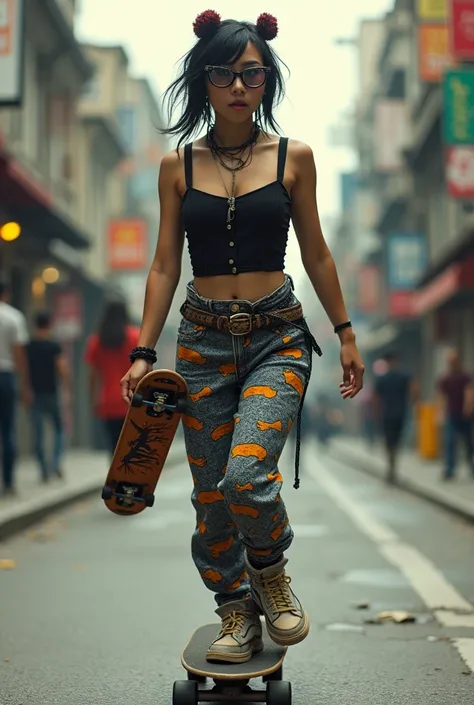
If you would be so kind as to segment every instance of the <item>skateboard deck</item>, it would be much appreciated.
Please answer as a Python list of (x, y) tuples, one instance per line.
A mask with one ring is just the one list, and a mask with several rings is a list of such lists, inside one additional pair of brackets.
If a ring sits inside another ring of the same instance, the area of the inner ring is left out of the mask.
[(249, 679), (269, 675), (280, 669), (286, 654), (287, 647), (280, 646), (271, 640), (263, 629), (264, 650), (255, 653), (249, 661), (242, 663), (211, 662), (206, 660), (206, 653), (211, 643), (216, 637), (221, 625), (219, 623), (203, 625), (195, 631), (190, 640), (184, 649), (181, 659), (183, 666), (187, 671), (203, 677), (222, 679)]
[[(247, 663), (238, 663), (210, 662), (206, 660), (206, 652), (219, 631), (220, 623), (203, 625), (195, 631), (182, 653), (181, 662), (187, 672), (188, 680), (174, 681), (172, 705), (196, 705), (201, 702), (264, 702), (268, 705), (291, 705), (292, 699), (291, 683), (283, 680), (283, 670), (282, 666), (288, 647), (276, 645), (268, 636), (264, 628), (263, 635), (264, 649), (254, 654)], [(267, 689), (252, 689), (247, 683), (252, 679), (261, 677)], [(210, 688), (200, 687), (208, 679), (214, 680), (214, 686)]]
[(151, 371), (141, 379), (136, 388), (127, 412), (102, 492), (102, 498), (110, 511), (120, 515), (131, 515), (139, 513), (154, 503), (154, 491), (160, 476), (182, 415), (186, 408), (187, 385), (184, 379), (174, 371), (164, 369)]

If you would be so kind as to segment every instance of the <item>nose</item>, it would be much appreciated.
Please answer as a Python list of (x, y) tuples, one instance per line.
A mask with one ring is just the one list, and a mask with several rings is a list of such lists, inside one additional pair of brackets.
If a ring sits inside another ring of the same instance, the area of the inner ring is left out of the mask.
[(232, 85), (232, 92), (234, 93), (238, 93), (245, 92), (246, 89), (241, 77), (237, 76), (234, 81)]

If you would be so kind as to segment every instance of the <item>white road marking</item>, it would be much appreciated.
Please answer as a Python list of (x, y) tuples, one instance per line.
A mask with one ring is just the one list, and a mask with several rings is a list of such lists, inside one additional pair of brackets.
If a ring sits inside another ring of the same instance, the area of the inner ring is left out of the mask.
[[(334, 501), (336, 505), (344, 511), (360, 529), (367, 536), (376, 544), (379, 551), (387, 561), (399, 569), (427, 606), (434, 611), (434, 615), (442, 626), (452, 627), (472, 628), (474, 621), (474, 607), (447, 580), (430, 560), (414, 547), (402, 541), (394, 531), (376, 518), (365, 508), (324, 468), (319, 464), (316, 470), (313, 461), (307, 464), (306, 470)], [(474, 639), (465, 638), (461, 639), (453, 639), (453, 643), (470, 670), (474, 672)], [(332, 458), (329, 463), (337, 467), (344, 467)]]
[(324, 536), (329, 533), (329, 529), (326, 525), (304, 524), (292, 524), (292, 529), (296, 537), (301, 538), (308, 538), (306, 537), (316, 538)]

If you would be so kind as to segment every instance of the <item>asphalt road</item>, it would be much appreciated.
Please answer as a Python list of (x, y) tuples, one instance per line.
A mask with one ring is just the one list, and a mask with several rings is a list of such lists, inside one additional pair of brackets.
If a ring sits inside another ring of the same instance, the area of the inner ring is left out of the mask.
[[(310, 446), (304, 450), (301, 490), (292, 490), (292, 459), (286, 451), (280, 465), (288, 479), (284, 493), (297, 538), (287, 555), (294, 588), (309, 610), (313, 627), (305, 642), (289, 650), (285, 663), (285, 677), (292, 681), (295, 705), (471, 705), (474, 701), (474, 579), (474, 527), (418, 499), (382, 485), (379, 481), (335, 463)], [(110, 515), (99, 498), (80, 504), (0, 546), (0, 559), (16, 561), (13, 570), (0, 570), (0, 705), (153, 705), (171, 702), (172, 681), (186, 677), (180, 663), (180, 652), (192, 631), (203, 623), (216, 620), (212, 595), (203, 587), (188, 554), (193, 521), (189, 500), (190, 484), (185, 464), (162, 477), (155, 506), (134, 519)], [(413, 623), (366, 624), (384, 610), (406, 610), (417, 620)], [(367, 609), (358, 608), (361, 602), (369, 603)]]

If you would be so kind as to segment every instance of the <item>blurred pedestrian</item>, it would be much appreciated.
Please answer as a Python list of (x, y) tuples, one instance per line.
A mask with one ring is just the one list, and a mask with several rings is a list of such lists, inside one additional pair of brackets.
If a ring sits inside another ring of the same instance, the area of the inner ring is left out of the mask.
[(447, 371), (439, 377), (437, 384), (437, 396), (438, 418), (444, 426), (444, 470), (442, 480), (451, 480), (455, 477), (457, 444), (460, 439), (465, 447), (467, 460), (473, 477), (474, 477), (474, 442), (473, 438), (474, 414), (474, 378), (464, 370), (459, 353), (456, 349), (450, 349), (446, 355)]
[[(31, 339), (27, 346), (27, 352), (30, 382), (33, 396), (31, 407), (31, 417), (33, 429), (35, 452), (39, 465), (42, 482), (47, 482), (52, 476), (63, 477), (62, 460), (64, 444), (63, 404), (71, 404), (71, 381), (69, 365), (61, 346), (52, 336), (52, 324), (51, 315), (46, 310), (36, 313), (34, 324), (34, 331)], [(45, 423), (46, 419), (52, 424), (54, 431), (54, 442), (51, 462), (47, 461), (45, 450)]]
[(129, 363), (129, 351), (138, 345), (139, 329), (130, 324), (128, 310), (126, 304), (122, 299), (108, 301), (105, 305), (97, 332), (90, 336), (86, 346), (85, 361), (90, 366), (89, 381), (89, 386), (93, 410), (103, 424), (110, 453), (114, 452), (122, 427), (126, 410), (124, 406), (119, 383), (123, 374), (123, 370)]
[[(283, 80), (278, 58), (268, 43), (277, 35), (277, 20), (264, 12), (255, 23), (221, 19), (217, 13), (208, 9), (195, 19), (194, 30), (199, 39), (184, 59), (182, 71), (168, 92), (170, 110), (183, 99), (183, 111), (175, 124), (162, 131), (178, 137), (176, 148), (162, 159), (159, 180), (161, 216), (157, 249), (148, 277), (139, 349), (131, 351), (132, 365), (122, 379), (124, 399), (129, 403), (135, 387), (156, 359), (155, 345), (165, 323), (180, 277), (184, 236), (186, 232), (194, 279), (188, 286), (178, 334), (177, 369), (189, 384), (188, 413), (183, 417), (186, 447), (194, 484), (192, 499), (197, 518), (192, 543), (192, 557), (206, 587), (214, 592), (222, 624), (205, 655), (209, 660), (244, 662), (263, 647), (260, 614), (264, 613), (267, 632), (275, 642), (289, 646), (303, 640), (309, 632), (309, 617), (294, 592), (285, 568), (293, 534), (280, 492), (283, 480), (277, 465), (289, 431), (300, 414), (310, 376), (312, 351), (321, 352), (307, 325), (290, 276), (283, 271), (289, 228), (292, 217), (306, 271), (342, 345), (340, 354), (345, 398), (354, 398), (362, 387), (364, 370), (342, 296), (334, 262), (321, 230), (316, 200), (316, 170), (310, 146), (272, 133), (277, 127), (273, 111), (283, 93)], [(298, 443), (296, 449), (295, 484), (298, 488)], [(203, 126), (205, 133), (193, 141)]]
[(10, 296), (10, 289), (6, 279), (1, 279), (0, 284), (0, 429), (2, 449), (2, 487), (4, 496), (10, 496), (16, 494), (15, 478), (16, 448), (15, 414), (18, 391), (24, 404), (28, 406), (31, 400), (25, 344), (29, 341), (26, 320), (21, 312), (9, 304)]
[(376, 412), (376, 416), (379, 422), (387, 456), (387, 469), (386, 480), (390, 485), (396, 482), (397, 461), (400, 446), (408, 417), (409, 403), (417, 399), (417, 385), (407, 370), (400, 368), (398, 355), (394, 352), (385, 354), (386, 371), (376, 378), (374, 392), (374, 401)]

